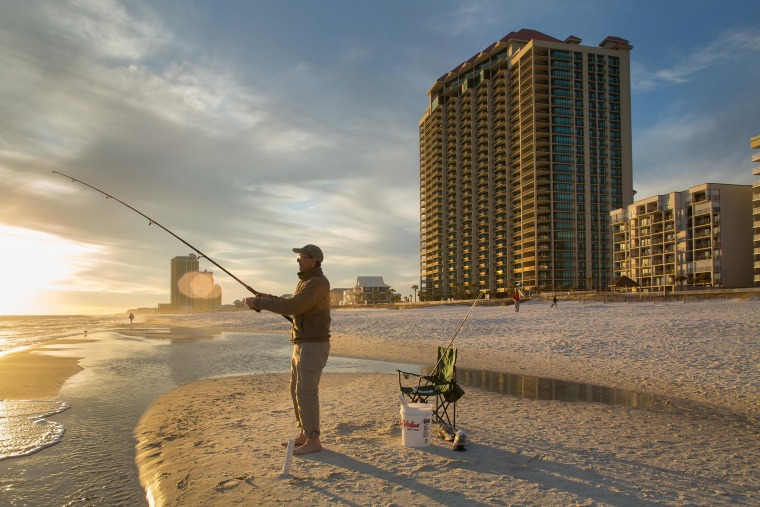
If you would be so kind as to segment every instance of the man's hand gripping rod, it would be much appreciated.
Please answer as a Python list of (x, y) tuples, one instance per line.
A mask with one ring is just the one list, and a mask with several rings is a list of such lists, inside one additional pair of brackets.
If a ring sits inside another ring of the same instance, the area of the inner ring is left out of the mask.
[[(226, 269), (195, 247), (179, 236), (150, 217), (141, 212), (130, 205), (115, 197), (85, 182), (65, 174), (58, 171), (53, 171), (53, 173), (70, 179), (74, 182), (79, 183), (96, 191), (106, 196), (106, 198), (112, 199), (147, 219), (150, 225), (156, 225), (177, 239), (197, 253), (201, 257), (206, 259), (243, 286), (250, 292), (256, 296), (260, 293), (245, 283)], [(282, 316), (291, 322), (293, 320), (288, 316)], [(261, 312), (257, 308), (256, 312)]]

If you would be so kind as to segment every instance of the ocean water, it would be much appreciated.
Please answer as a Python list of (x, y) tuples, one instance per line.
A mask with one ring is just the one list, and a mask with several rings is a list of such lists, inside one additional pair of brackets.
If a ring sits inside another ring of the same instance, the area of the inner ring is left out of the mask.
[[(178, 386), (201, 379), (255, 373), (284, 373), (288, 371), (291, 347), (286, 334), (218, 333), (180, 340), (164, 339), (157, 329), (150, 337), (130, 336), (117, 332), (89, 332), (87, 342), (67, 344), (46, 344), (31, 331), (19, 339), (28, 345), (35, 339), (45, 354), (82, 357), (80, 364), (84, 369), (70, 378), (62, 388), (57, 399), (41, 401), (0, 402), (0, 452), (12, 457), (0, 461), (0, 506), (134, 506), (147, 505), (134, 462), (135, 441), (133, 431), (141, 416), (153, 400)], [(326, 371), (365, 372), (391, 372), (416, 366), (334, 357), (329, 359)], [(67, 319), (54, 323), (56, 336), (82, 336), (86, 319)]]
[(0, 356), (30, 346), (47, 342), (56, 338), (64, 338), (74, 336), (82, 336), (91, 329), (122, 325), (128, 322), (125, 316), (116, 315), (94, 316), (67, 315), (63, 316), (8, 316), (0, 315)]

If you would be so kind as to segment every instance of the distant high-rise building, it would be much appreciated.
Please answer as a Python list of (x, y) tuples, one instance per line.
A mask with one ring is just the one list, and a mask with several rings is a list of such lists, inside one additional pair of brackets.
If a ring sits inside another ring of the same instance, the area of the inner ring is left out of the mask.
[(194, 253), (187, 256), (178, 256), (171, 259), (170, 304), (173, 309), (179, 310), (205, 311), (218, 309), (221, 304), (221, 287), (214, 283), (213, 273), (206, 271), (200, 272), (198, 258)]
[[(756, 180), (752, 186), (753, 218), (754, 261), (754, 284), (760, 286), (760, 180)], [(752, 161), (759, 164), (753, 167), (753, 175), (760, 176), (760, 151), (752, 154)], [(751, 139), (750, 143), (752, 150), (760, 150), (760, 136), (756, 136)]]
[(170, 288), (170, 303), (173, 308), (178, 309), (184, 308), (189, 310), (193, 305), (193, 300), (192, 295), (188, 289), (188, 273), (194, 273), (199, 271), (199, 262), (197, 256), (191, 253), (187, 256), (177, 256), (171, 259)]
[(705, 183), (685, 190), (639, 200), (628, 206), (611, 212), (614, 247), (614, 270), (616, 278), (624, 275), (639, 283), (642, 291), (669, 292), (684, 286), (735, 288), (752, 286), (752, 188), (748, 185)]
[(514, 286), (543, 289), (606, 288), (612, 276), (612, 247), (608, 212), (633, 202), (632, 185), (629, 42), (621, 38), (608, 37), (597, 47), (585, 46), (573, 35), (562, 41), (533, 30), (514, 31), (439, 78), (428, 91), (429, 104), (419, 124), (420, 144), (421, 296), (432, 299), (448, 296), (474, 296), (480, 289), (505, 293)]

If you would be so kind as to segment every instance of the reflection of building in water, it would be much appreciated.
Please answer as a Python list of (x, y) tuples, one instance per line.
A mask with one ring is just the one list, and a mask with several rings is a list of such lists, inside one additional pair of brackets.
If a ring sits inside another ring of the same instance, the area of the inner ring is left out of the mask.
[(186, 256), (178, 256), (171, 259), (171, 278), (170, 282), (171, 302), (171, 308), (175, 310), (194, 311), (206, 311), (218, 309), (221, 304), (221, 287), (215, 284), (212, 272), (207, 271), (199, 272), (199, 258), (193, 253)]
[(553, 400), (567, 402), (592, 402), (655, 410), (664, 410), (672, 407), (674, 401), (633, 391), (558, 380), (517, 374), (463, 369), (457, 368), (457, 381), (462, 385), (469, 386), (518, 397), (542, 400)]

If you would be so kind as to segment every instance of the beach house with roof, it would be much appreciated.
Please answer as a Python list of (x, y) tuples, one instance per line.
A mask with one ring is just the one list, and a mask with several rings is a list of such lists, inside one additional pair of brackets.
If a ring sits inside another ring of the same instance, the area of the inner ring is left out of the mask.
[(351, 289), (344, 291), (343, 300), (343, 305), (361, 305), (391, 302), (392, 294), (391, 287), (384, 282), (382, 276), (358, 276), (354, 285)]

